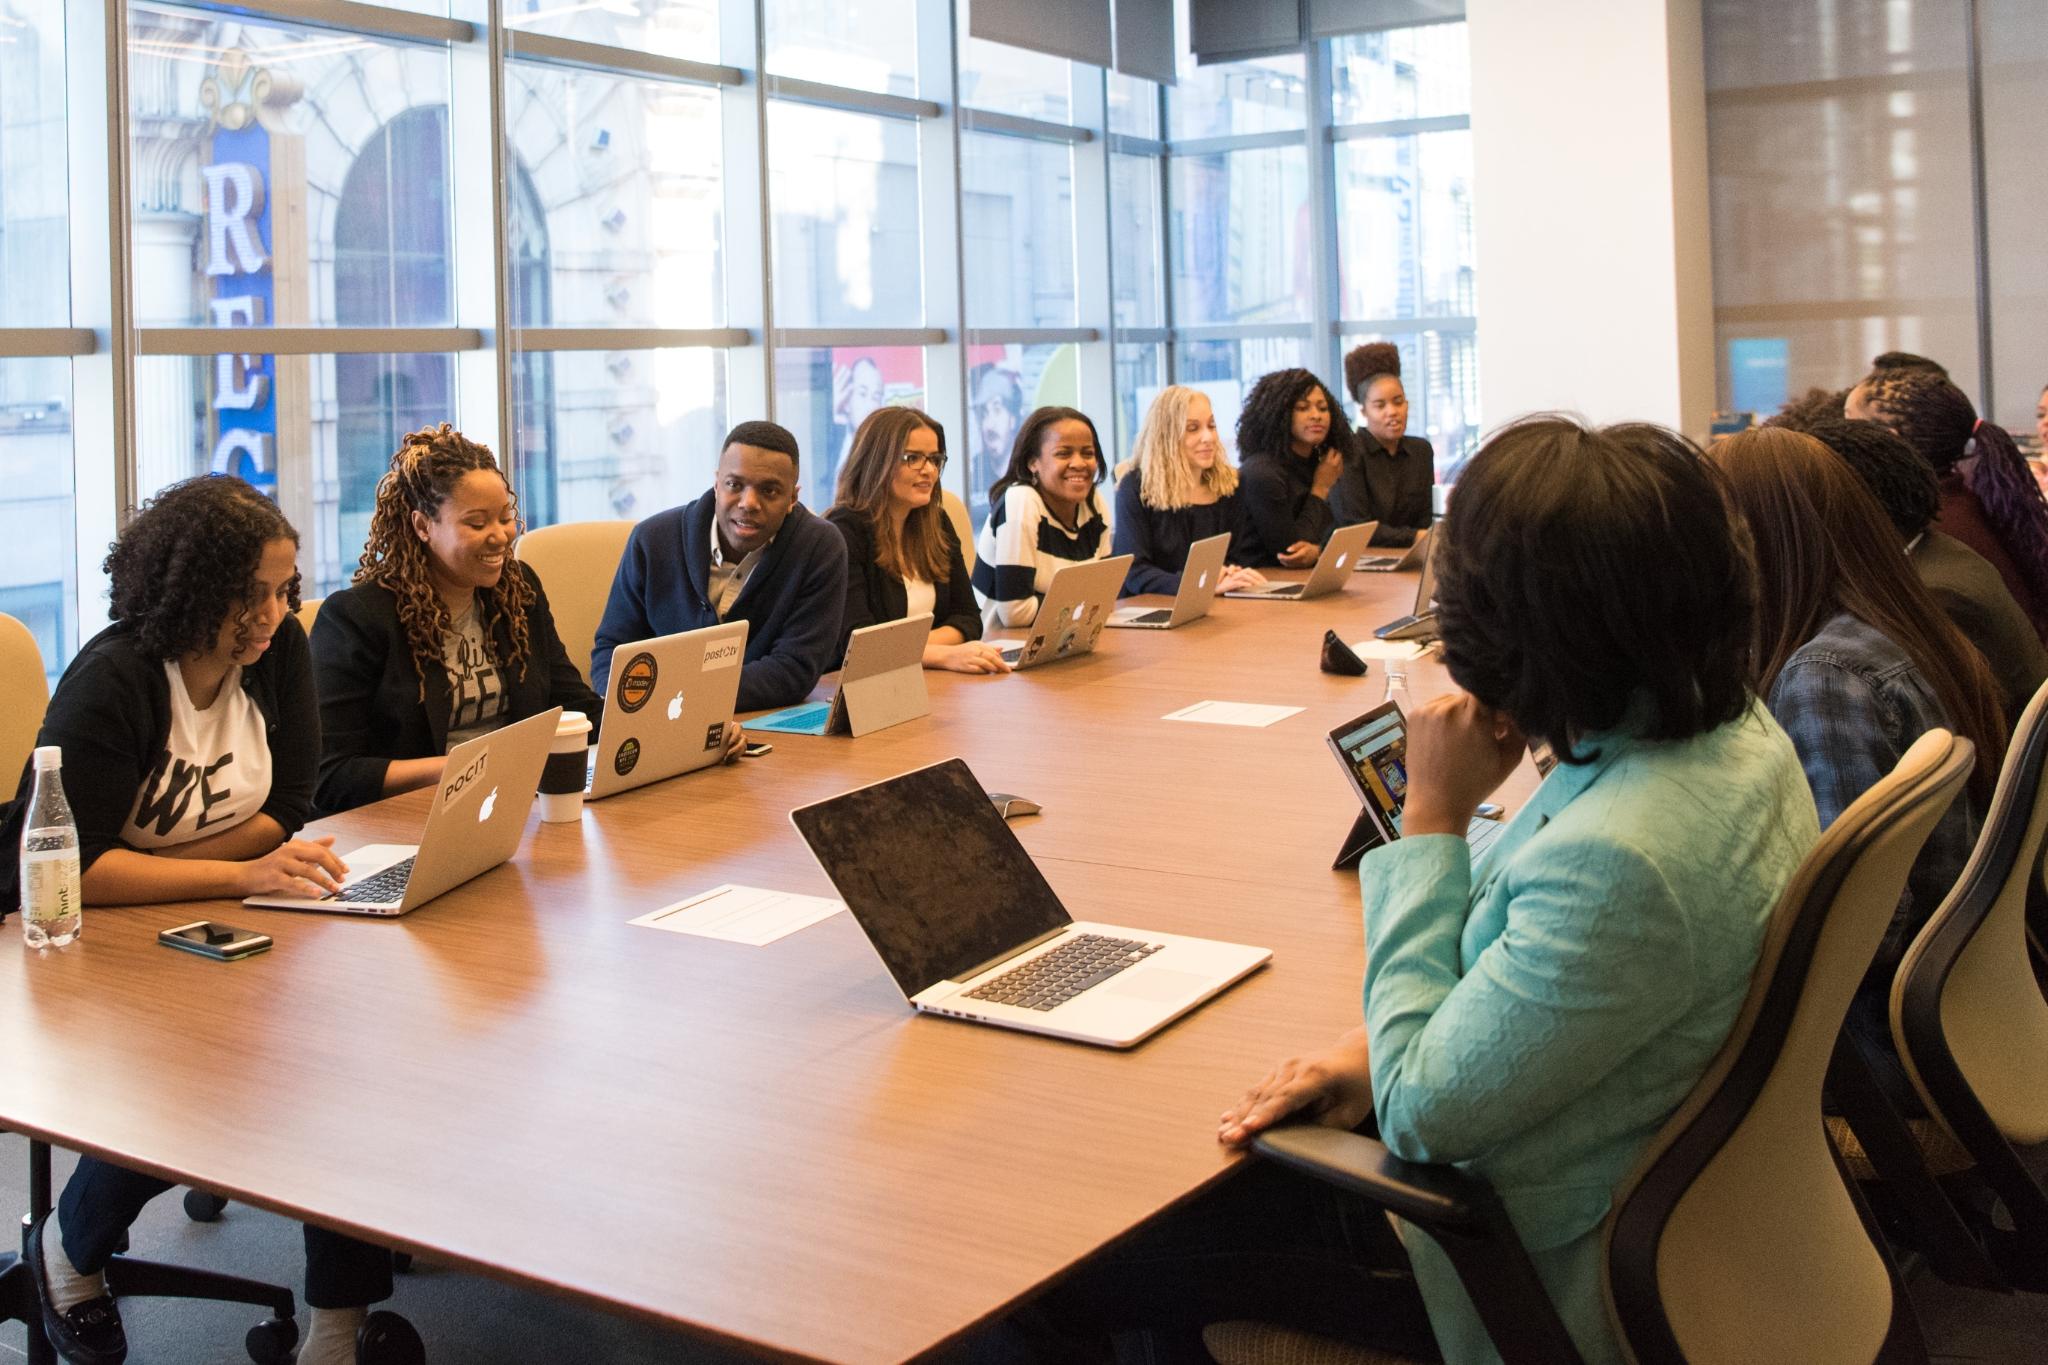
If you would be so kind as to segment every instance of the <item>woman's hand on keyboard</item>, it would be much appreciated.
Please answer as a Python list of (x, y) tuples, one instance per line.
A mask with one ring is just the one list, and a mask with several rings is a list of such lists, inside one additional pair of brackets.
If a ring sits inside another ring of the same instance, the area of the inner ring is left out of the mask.
[(333, 836), (310, 839), (290, 839), (262, 857), (242, 864), (240, 895), (279, 894), (322, 896), (340, 889), (341, 881), (347, 874), (347, 866), (332, 852)]

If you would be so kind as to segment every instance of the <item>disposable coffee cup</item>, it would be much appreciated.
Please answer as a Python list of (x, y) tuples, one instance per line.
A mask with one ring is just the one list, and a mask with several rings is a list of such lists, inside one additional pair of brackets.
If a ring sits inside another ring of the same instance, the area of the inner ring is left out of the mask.
[(591, 724), (584, 712), (564, 711), (559, 719), (557, 729), (539, 785), (539, 803), (542, 822), (568, 823), (580, 820), (588, 770), (587, 747)]

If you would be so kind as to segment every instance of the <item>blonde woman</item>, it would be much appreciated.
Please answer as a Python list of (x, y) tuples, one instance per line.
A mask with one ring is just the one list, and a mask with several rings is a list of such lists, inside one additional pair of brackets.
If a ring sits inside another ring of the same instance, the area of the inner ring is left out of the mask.
[[(1244, 538), (1238, 471), (1225, 459), (1210, 399), (1190, 387), (1168, 386), (1153, 401), (1141, 426), (1131, 458), (1121, 467), (1115, 501), (1113, 553), (1135, 557), (1123, 588), (1125, 595), (1177, 593), (1189, 548), (1194, 542), (1219, 534), (1232, 534), (1231, 561), (1238, 559)], [(1263, 585), (1263, 574), (1232, 562), (1225, 570), (1218, 591)]]

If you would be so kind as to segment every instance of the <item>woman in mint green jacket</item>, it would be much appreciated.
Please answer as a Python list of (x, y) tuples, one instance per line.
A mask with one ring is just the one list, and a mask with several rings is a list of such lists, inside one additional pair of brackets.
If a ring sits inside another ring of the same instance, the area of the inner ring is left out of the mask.
[[(1363, 1024), (1326, 1052), (1281, 1063), (1222, 1115), (1219, 1138), (1234, 1147), (1280, 1121), (1354, 1127), (1376, 1113), (1382, 1140), (1405, 1159), (1460, 1164), (1495, 1187), (1582, 1353), (1593, 1363), (1621, 1359), (1600, 1293), (1599, 1246), (1611, 1194), (1723, 1045), (1747, 990), (1774, 903), (1819, 834), (1814, 804), (1793, 746), (1743, 681), (1756, 600), (1746, 534), (1722, 500), (1715, 472), (1684, 438), (1647, 424), (1597, 429), (1541, 417), (1499, 431), (1467, 468), (1435, 549), (1440, 630), (1455, 691), (1424, 704), (1409, 719), (1402, 838), (1369, 852), (1360, 865), (1366, 956)], [(1264, 1164), (1159, 1223), (1053, 1293), (1019, 1325), (1033, 1355), (1056, 1355), (1099, 1333), (1143, 1327), (1163, 1332), (1255, 1313), (1398, 1349), (1415, 1288), (1447, 1361), (1496, 1360), (1476, 1312), (1435, 1243), (1416, 1232), (1394, 1247), (1362, 1200)], [(1478, 804), (1524, 760), (1529, 740), (1543, 740), (1562, 761), (1476, 865), (1463, 836)]]

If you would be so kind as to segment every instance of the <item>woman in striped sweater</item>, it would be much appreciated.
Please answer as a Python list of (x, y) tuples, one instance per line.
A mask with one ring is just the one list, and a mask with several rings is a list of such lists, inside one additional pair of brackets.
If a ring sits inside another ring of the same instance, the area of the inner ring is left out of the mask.
[(1068, 407), (1040, 407), (1027, 417), (1014, 440), (1007, 469), (990, 489), (990, 514), (978, 537), (972, 579), (986, 630), (1031, 625), (1053, 576), (1063, 565), (1106, 558), (1110, 549), (1109, 520), (1097, 489), (1107, 471), (1094, 424), (1085, 414)]

